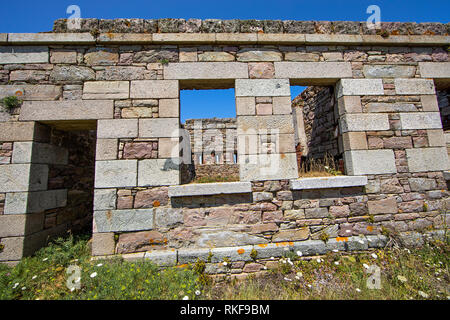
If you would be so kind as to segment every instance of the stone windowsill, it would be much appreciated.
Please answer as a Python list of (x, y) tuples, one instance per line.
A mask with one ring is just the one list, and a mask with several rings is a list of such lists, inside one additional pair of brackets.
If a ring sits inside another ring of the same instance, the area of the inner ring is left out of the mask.
[(201, 196), (206, 195), (231, 194), (248, 193), (252, 193), (252, 187), (250, 182), (224, 182), (222, 183), (213, 183), (193, 184), (174, 186), (169, 187), (169, 197)]
[(366, 176), (331, 176), (329, 177), (299, 178), (301, 179), (290, 180), (290, 189), (293, 190), (315, 189), (334, 188), (350, 187), (361, 186), (365, 186), (368, 180)]

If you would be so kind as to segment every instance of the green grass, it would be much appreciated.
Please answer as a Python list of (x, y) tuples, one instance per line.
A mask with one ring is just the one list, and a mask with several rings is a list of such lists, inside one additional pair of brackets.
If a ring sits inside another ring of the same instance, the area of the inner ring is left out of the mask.
[[(81, 236), (74, 238), (60, 239), (37, 252), (35, 256), (23, 259), (18, 265), (13, 268), (0, 264), (0, 299), (41, 299), (111, 299), (130, 300), (181, 299), (187, 295), (190, 299), (229, 299), (233, 300), (250, 299), (426, 299), (419, 292), (425, 293), (428, 299), (449, 299), (450, 294), (449, 261), (449, 243), (433, 242), (419, 249), (410, 250), (397, 248), (386, 249), (352, 255), (332, 252), (322, 257), (319, 263), (316, 258), (300, 258), (293, 254), (286, 255), (293, 264), (279, 262), (279, 269), (271, 270), (260, 277), (250, 277), (243, 281), (229, 280), (219, 282), (205, 281), (203, 264), (198, 263), (184, 268), (169, 268), (162, 270), (148, 262), (126, 262), (120, 259), (100, 261), (91, 261), (89, 253), (89, 236)], [(65, 284), (69, 276), (66, 271), (71, 264), (81, 267), (81, 286), (79, 290), (70, 291)], [(366, 283), (369, 276), (364, 265), (375, 265), (381, 268), (381, 289), (368, 289)]]
[[(13, 269), (0, 264), (0, 299), (38, 299), (42, 300), (55, 299), (61, 300), (68, 299), (79, 299), (83, 300), (98, 299), (129, 300), (140, 299), (145, 300), (168, 299), (182, 299), (185, 295), (191, 299), (195, 298), (195, 291), (199, 289), (198, 275), (191, 270), (176, 268), (169, 268), (165, 270), (159, 270), (158, 267), (148, 262), (126, 262), (120, 259), (104, 261), (90, 261), (88, 245), (88, 239), (84, 237), (74, 239), (72, 237), (66, 240), (60, 239), (55, 243), (41, 250), (33, 257), (24, 259)], [(66, 275), (66, 268), (71, 265), (81, 266), (81, 288), (71, 292), (65, 284), (70, 275)]]

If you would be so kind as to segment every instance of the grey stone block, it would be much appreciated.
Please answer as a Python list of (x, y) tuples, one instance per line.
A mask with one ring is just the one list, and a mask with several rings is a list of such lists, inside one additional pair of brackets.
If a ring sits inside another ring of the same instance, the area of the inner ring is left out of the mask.
[(257, 259), (267, 259), (272, 257), (277, 258), (277, 257), (281, 257), (290, 251), (294, 250), (294, 244), (296, 244), (292, 242), (288, 242), (282, 243), (284, 242), (280, 243), (276, 243), (278, 244), (273, 243), (263, 244), (257, 244), (253, 247), (257, 252)]
[(325, 243), (323, 241), (319, 240), (305, 240), (307, 241), (295, 242), (294, 243), (293, 250), (296, 254), (299, 250), (301, 252), (303, 256), (320, 255), (324, 254), (327, 252), (327, 248)]
[(43, 212), (39, 213), (27, 214), (1, 215), (0, 216), (0, 238), (20, 236), (28, 235), (43, 230), (44, 226), (44, 220), (45, 216)]
[(111, 100), (101, 101), (103, 100), (93, 101), (72, 100), (68, 101), (48, 101), (44, 102), (40, 101), (32, 101), (24, 102), (21, 108), (19, 119), (22, 120), (46, 121), (65, 120), (77, 120), (100, 119), (112, 119), (114, 111), (113, 101)]
[(236, 97), (266, 96), (291, 96), (289, 79), (236, 79), (235, 84), (235, 91)]
[(292, 116), (288, 115), (273, 115), (271, 116), (239, 116), (237, 119), (238, 135), (249, 134), (247, 135), (263, 134), (272, 136), (276, 136), (278, 134), (294, 134), (294, 128)]
[(362, 186), (366, 185), (368, 180), (366, 176), (337, 176), (333, 177), (327, 177), (307, 178), (303, 178), (296, 180), (290, 180), (290, 186), (291, 190), (315, 189), (330, 188), (338, 188), (349, 187)]
[(116, 204), (117, 194), (116, 189), (96, 189), (94, 192), (94, 210), (98, 211), (99, 210), (112, 210), (116, 209)]
[(137, 160), (113, 160), (109, 161), (96, 161), (95, 176), (95, 188), (131, 187), (137, 186), (137, 179), (136, 175), (137, 169)]
[(171, 63), (164, 67), (164, 79), (190, 80), (215, 79), (248, 79), (248, 68), (246, 63), (236, 62), (186, 62), (182, 63)]
[(396, 173), (397, 171), (395, 163), (395, 158), (393, 150), (388, 150), (360, 150), (348, 151), (344, 152), (344, 161), (346, 169), (346, 173), (349, 175), (356, 175), (379, 174)]
[(92, 238), (92, 255), (95, 256), (100, 256), (113, 255), (115, 252), (115, 244), (114, 233), (110, 232), (112, 233), (93, 233)]
[(154, 212), (155, 218), (154, 216), (155, 227), (162, 228), (171, 228), (183, 223), (183, 213), (182, 209), (166, 208), (154, 208)]
[(444, 171), (449, 169), (448, 155), (445, 147), (440, 148), (422, 148), (406, 149), (406, 154), (408, 162), (408, 165), (410, 172), (416, 172), (439, 171)]
[(383, 235), (367, 235), (366, 238), (367, 239), (369, 248), (384, 248), (387, 244), (389, 239), (385, 236)]
[(255, 236), (239, 231), (222, 230), (220, 229), (213, 228), (209, 229), (203, 229), (199, 230), (200, 235), (196, 241), (195, 245), (200, 248), (208, 248), (222, 246), (236, 246), (243, 245), (241, 246), (256, 244), (267, 243), (268, 241), (262, 237)]
[(402, 130), (428, 129), (442, 129), (441, 117), (439, 112), (413, 112), (409, 113), (400, 113), (400, 121)]
[(9, 238), (3, 238), (0, 242), (4, 247), (2, 251), (0, 251), (0, 261), (4, 262), (5, 261), (14, 261), (21, 260), (23, 256), (24, 250), (24, 237), (13, 237)]
[(381, 79), (341, 79), (337, 85), (337, 99), (343, 96), (362, 95), (384, 95), (384, 89), (383, 84)]
[(287, 153), (285, 154), (272, 154), (250, 155), (240, 155), (239, 159), (240, 169), (240, 180), (243, 181), (271, 180), (292, 179), (298, 178), (297, 160), (295, 153)]
[(210, 248), (196, 248), (194, 249), (182, 249), (178, 250), (178, 264), (180, 264), (195, 263), (198, 259), (204, 261), (202, 262), (207, 262), (210, 255), (212, 253)]
[(349, 251), (360, 251), (367, 250), (369, 247), (367, 238), (360, 236), (355, 236), (353, 237), (349, 237), (347, 242), (347, 247)]
[(15, 214), (36, 213), (51, 209), (63, 207), (67, 205), (67, 189), (62, 189), (60, 190), (53, 190), (32, 192), (10, 193), (6, 194), (4, 214)]
[(275, 62), (275, 77), (278, 78), (300, 79), (303, 81), (314, 79), (318, 79), (322, 80), (329, 79), (339, 79), (352, 77), (352, 70), (350, 62)]
[(49, 85), (40, 85), (36, 84), (34, 85), (4, 85), (0, 86), (0, 98), (16, 95), (18, 91), (22, 93), (21, 99), (25, 101), (36, 101), (34, 100), (43, 101), (47, 101), (56, 100), (60, 98), (62, 94), (61, 86)]
[(95, 156), (97, 161), (102, 160), (115, 160), (117, 159), (118, 147), (118, 139), (103, 139), (99, 138), (97, 139), (96, 148), (96, 154)]
[(388, 65), (387, 65), (363, 65), (363, 72), (366, 78), (413, 78), (415, 74), (416, 68), (413, 66)]
[(139, 137), (146, 138), (151, 138), (174, 137), (180, 137), (180, 129), (179, 118), (161, 118), (159, 119), (139, 119)]
[(364, 131), (382, 131), (389, 130), (390, 128), (389, 122), (387, 114), (344, 114), (340, 119), (340, 128), (342, 133), (351, 131), (355, 132)]
[(49, 52), (48, 47), (40, 46), (5, 46), (0, 48), (0, 64), (18, 64), (45, 63), (49, 63)]
[(422, 78), (431, 78), (435, 79), (446, 78), (450, 78), (450, 62), (419, 62), (419, 66), (420, 72)]
[(141, 99), (174, 98), (179, 98), (179, 84), (177, 80), (142, 80), (138, 81), (131, 81), (131, 88), (130, 97), (133, 99)]
[(143, 160), (139, 161), (138, 168), (138, 186), (142, 187), (145, 186), (155, 186), (172, 185), (176, 185), (180, 184), (180, 176), (179, 165), (174, 162), (173, 159), (151, 159), (149, 160)]
[(394, 81), (396, 93), (400, 95), (428, 95), (426, 94), (432, 95), (436, 94), (433, 80), (427, 79), (395, 79)]
[(49, 140), (50, 132), (47, 127), (35, 122), (2, 122), (0, 125), (0, 141), (4, 142), (13, 141), (45, 141)]
[(12, 163), (24, 163), (43, 164), (66, 165), (68, 164), (68, 149), (45, 143), (23, 142), (15, 142), (13, 148)]
[(156, 251), (146, 252), (144, 256), (144, 260), (148, 260), (153, 263), (157, 265), (162, 267), (175, 266), (177, 263), (177, 251), (173, 250), (174, 251)]
[(138, 119), (112, 119), (110, 120), (99, 120), (97, 127), (97, 139), (104, 138), (134, 138), (138, 136)]
[(178, 186), (169, 187), (169, 197), (195, 196), (206, 195), (225, 194), (246, 193), (250, 193), (252, 190), (250, 182), (226, 182), (222, 183), (193, 184)]
[(48, 165), (32, 164), (11, 164), (9, 165), (2, 165), (0, 172), (0, 192), (15, 192), (36, 191), (47, 190), (48, 174)]
[(244, 246), (240, 247), (227, 247), (215, 248), (211, 249), (212, 256), (210, 261), (213, 263), (223, 262), (227, 257), (231, 261), (251, 261), (252, 259), (250, 256), (253, 246)]
[(91, 100), (122, 99), (128, 99), (130, 95), (130, 86), (128, 81), (90, 81), (84, 83), (83, 94), (83, 100)]
[(94, 232), (117, 232), (152, 230), (154, 226), (153, 213), (153, 209), (132, 209), (128, 210), (118, 210), (94, 211)]

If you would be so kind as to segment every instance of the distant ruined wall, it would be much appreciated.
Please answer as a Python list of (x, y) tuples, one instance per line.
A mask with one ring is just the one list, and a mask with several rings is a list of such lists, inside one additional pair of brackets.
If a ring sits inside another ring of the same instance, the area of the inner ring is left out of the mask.
[[(186, 120), (184, 127), (189, 134), (192, 159), (191, 172), (191, 178), (199, 178), (204, 177), (219, 176), (226, 177), (239, 177), (239, 166), (237, 162), (237, 141), (236, 118), (212, 118), (210, 119), (192, 119)], [(191, 180), (184, 177), (190, 173), (183, 170), (181, 180)]]
[(339, 153), (338, 146), (338, 125), (335, 114), (336, 104), (333, 87), (329, 87), (311, 86), (306, 89), (297, 97), (292, 102), (294, 108), (298, 107), (302, 110), (306, 140), (306, 148), (308, 151), (307, 156), (311, 158), (322, 158), (327, 154), (331, 156), (335, 156)]

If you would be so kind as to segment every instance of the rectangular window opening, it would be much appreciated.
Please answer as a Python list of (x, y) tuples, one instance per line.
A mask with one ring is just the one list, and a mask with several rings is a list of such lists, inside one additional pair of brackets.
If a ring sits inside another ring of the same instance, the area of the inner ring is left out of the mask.
[(181, 126), (189, 140), (188, 146), (181, 146), (181, 148), (190, 148), (191, 160), (186, 162), (186, 156), (181, 171), (181, 183), (220, 182), (226, 182), (239, 181), (239, 165), (237, 161), (237, 146), (235, 89), (226, 89), (180, 90), (180, 114)]
[(339, 147), (339, 129), (338, 124), (337, 101), (335, 98), (333, 86), (311, 86), (305, 87), (295, 86), (291, 86), (292, 104), (292, 109), (295, 133), (295, 147), (299, 173), (299, 177), (315, 177), (340, 175), (344, 174), (343, 150)]

